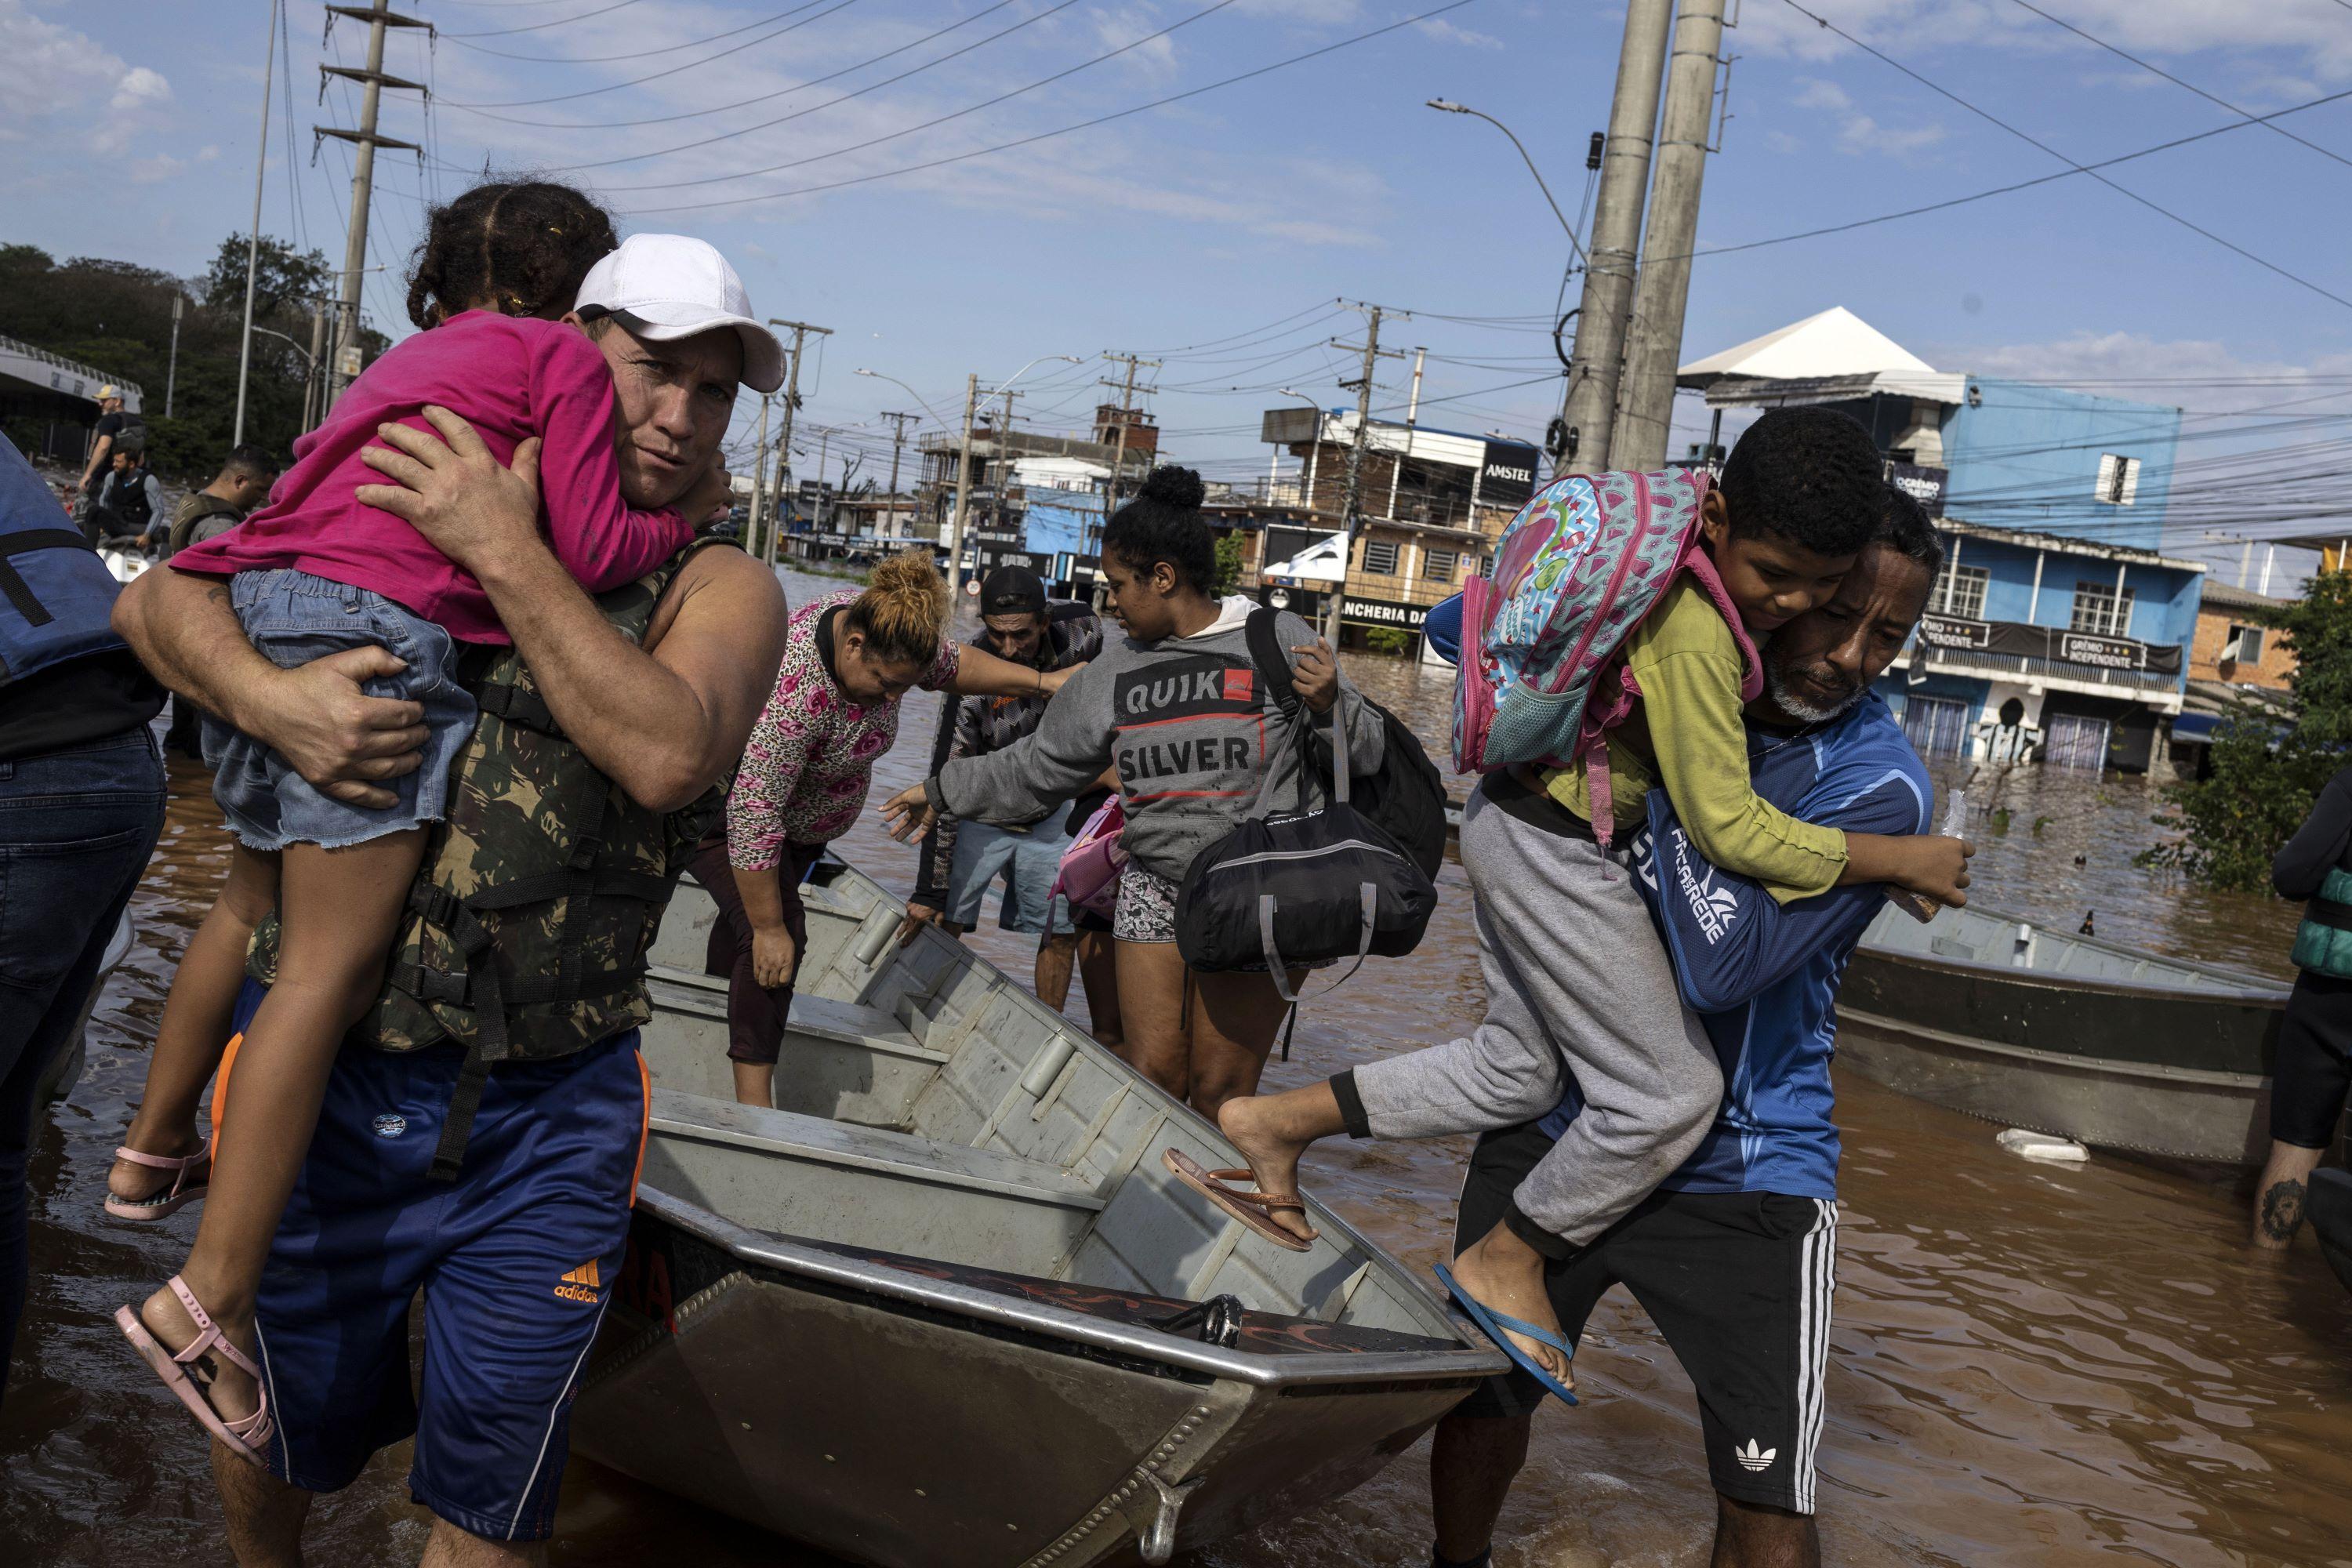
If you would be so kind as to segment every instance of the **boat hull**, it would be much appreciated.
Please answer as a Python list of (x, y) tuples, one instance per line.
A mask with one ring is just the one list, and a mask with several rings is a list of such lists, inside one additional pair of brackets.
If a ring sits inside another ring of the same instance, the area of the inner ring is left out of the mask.
[(2258, 1163), (2267, 1147), (2269, 1079), (2284, 997), (2253, 990), (2204, 994), (2175, 988), (2121, 984), (1929, 958), (1864, 946), (1852, 957), (1840, 998), (1838, 1049), (1841, 1065), (1904, 1093), (2000, 1123), (2058, 1134), (2105, 1150), (2227, 1165)]
[(1155, 1563), (1344, 1493), (1391, 1462), (1477, 1381), (1469, 1368), (1436, 1377), (1368, 1359), (1362, 1377), (1298, 1382), (1238, 1364), (1227, 1373), (1165, 1360), (1147, 1332), (1090, 1343), (1054, 1331), (1049, 1307), (1015, 1324), (982, 1300), (957, 1301), (939, 1288), (911, 1296), (851, 1258), (813, 1269), (773, 1238), (729, 1246), (725, 1222), (649, 1191), (574, 1419), (575, 1447), (599, 1462), (749, 1522), (880, 1568)]

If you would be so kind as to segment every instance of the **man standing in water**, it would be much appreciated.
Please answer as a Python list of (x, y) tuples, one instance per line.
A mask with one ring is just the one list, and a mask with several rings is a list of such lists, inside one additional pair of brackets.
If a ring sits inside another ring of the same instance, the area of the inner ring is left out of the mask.
[[(266, 1471), (213, 1446), (232, 1552), (245, 1568), (297, 1565), (311, 1497), (350, 1484), (374, 1451), (415, 1434), (411, 1494), (437, 1516), (422, 1560), (426, 1568), (543, 1563), (567, 1451), (570, 1403), (622, 1258), (650, 1094), (629, 1018), (646, 1016), (642, 975), (615, 971), (594, 955), (612, 949), (598, 899), (582, 917), (590, 980), (622, 983), (566, 992), (551, 973), (513, 976), (623, 1026), (571, 1054), (501, 1064), (467, 1089), (459, 1047), (446, 1041), (404, 1051), (386, 1033), (338, 1057), (310, 1153), (277, 1235), (258, 1299), (259, 1357), (276, 1432)], [(691, 807), (734, 769), (782, 657), (786, 609), (775, 576), (736, 548), (690, 546), (642, 584), (593, 601), (541, 538), (535, 458), (503, 467), (463, 420), (430, 410), (442, 438), (393, 425), (368, 460), (399, 485), (360, 492), (410, 522), (483, 585), (531, 677), (532, 690), (502, 687), (505, 710), (577, 748), (574, 756), (526, 763), (518, 747), (467, 752), (458, 785), (505, 809), (496, 848), (520, 864), (545, 847), (525, 799), (599, 798), (604, 845), (677, 841)], [(766, 391), (780, 384), (782, 353), (719, 253), (698, 240), (642, 234), (591, 271), (577, 306), (614, 374), (620, 489), (634, 508), (670, 507), (701, 482), (726, 430), (740, 382)], [(246, 641), (223, 585), (167, 570), (145, 574), (121, 598), (116, 625), (164, 681), (269, 744), (319, 788), (363, 805), (368, 783), (413, 770), (423, 734), (417, 705), (366, 699), (358, 682), (396, 667), (389, 652), (365, 648), (281, 670)], [(421, 1391), (412, 1394), (408, 1313), (426, 1281)], [(451, 1181), (431, 1170), (444, 1124), (469, 1125)], [(412, 901), (436, 899), (436, 852), (428, 854)], [(473, 994), (467, 971), (418, 975)]]
[[(1692, 851), (1662, 791), (1651, 793), (1651, 831), (1635, 846), (1640, 881), (1660, 921), (1685, 997), (1701, 1015), (1727, 1086), (1716, 1122), (1694, 1155), (1632, 1213), (1570, 1258), (1549, 1265), (1547, 1287), (1571, 1344), (1604, 1290), (1622, 1281), (1647, 1312), (1695, 1384), (1718, 1510), (1712, 1568), (1817, 1568), (1814, 1455), (1821, 1436), (1835, 1249), (1838, 1131), (1831, 1118), (1835, 997), (1848, 955), (1882, 903), (1881, 886), (1854, 886), (1780, 906), (1758, 885), (1717, 870)], [(1933, 794), (1926, 771), (1871, 685), (1910, 639), (1941, 557), (1926, 512), (1890, 486), (1885, 520), (1830, 602), (1780, 628), (1764, 651), (1768, 689), (1748, 710), (1749, 770), (1759, 795), (1802, 820), (1864, 833), (1924, 833)], [(1480, 1386), (1439, 1424), (1432, 1458), (1436, 1568), (1484, 1568), (1498, 1514), (1525, 1458), (1540, 1385), (1516, 1371)], [(1549, 1118), (1481, 1137), (1460, 1199), (1456, 1246), (1473, 1243), (1497, 1222), (1518, 1183), (1580, 1109), (1573, 1096)]]

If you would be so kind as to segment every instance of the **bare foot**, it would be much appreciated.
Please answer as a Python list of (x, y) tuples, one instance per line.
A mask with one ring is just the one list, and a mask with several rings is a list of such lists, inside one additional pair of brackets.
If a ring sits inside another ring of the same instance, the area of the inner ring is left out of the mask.
[[(161, 1198), (182, 1175), (177, 1172), (142, 1165), (118, 1158), (110, 1168), (107, 1184), (110, 1195), (128, 1203), (143, 1203)], [(142, 1148), (141, 1152), (173, 1159), (195, 1153), (203, 1142), (192, 1133), (181, 1139), (169, 1141), (161, 1147)], [(201, 1165), (187, 1171), (185, 1185), (203, 1179), (206, 1170)], [(138, 1142), (126, 1135), (124, 1146), (139, 1148)]]
[[(1274, 1196), (1298, 1196), (1297, 1165), (1302, 1155), (1312, 1141), (1286, 1135), (1278, 1096), (1240, 1096), (1227, 1100), (1217, 1114), (1220, 1129), (1247, 1163), (1258, 1193)], [(1307, 1241), (1317, 1236), (1300, 1211), (1278, 1208), (1266, 1214), (1271, 1222)]]
[[(1498, 1223), (1487, 1236), (1462, 1253), (1453, 1263), (1453, 1275), (1465, 1291), (1486, 1310), (1532, 1324), (1565, 1342), (1565, 1336), (1544, 1284), (1544, 1257), (1524, 1242), (1505, 1225)], [(1511, 1342), (1549, 1374), (1571, 1390), (1575, 1385), (1569, 1360), (1559, 1350), (1506, 1330)]]
[[(224, 1356), (214, 1352), (202, 1358), (188, 1368), (191, 1378), (204, 1387), (214, 1410), (225, 1422), (236, 1422), (255, 1413), (260, 1402), (257, 1381)], [(151, 1334), (175, 1355), (198, 1338), (201, 1331), (168, 1285), (152, 1295), (140, 1307), (139, 1317)], [(255, 1335), (250, 1315), (236, 1321), (215, 1311), (214, 1318), (226, 1339), (250, 1358), (254, 1353)]]

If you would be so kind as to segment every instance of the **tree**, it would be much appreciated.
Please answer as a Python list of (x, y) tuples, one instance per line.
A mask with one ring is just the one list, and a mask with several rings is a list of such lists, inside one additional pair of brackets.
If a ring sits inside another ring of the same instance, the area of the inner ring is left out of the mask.
[(2307, 816), (2321, 787), (2352, 756), (2352, 575), (2339, 570), (2314, 577), (2302, 601), (2261, 617), (2284, 633), (2284, 644), (2296, 655), (2298, 668), (2289, 679), (2295, 710), (2292, 726), (2259, 702), (2241, 701), (2221, 718), (2210, 747), (2209, 778), (2166, 786), (2167, 810), (2152, 820), (2181, 837), (2141, 853), (2139, 864), (2179, 869), (2194, 881), (2219, 889), (2256, 891), (2268, 887), (2273, 856)]
[(1230, 531), (1219, 537), (1215, 542), (1216, 595), (1230, 595), (1237, 589), (1244, 562), (1244, 545), (1239, 531)]
[[(283, 240), (263, 236), (255, 250), (255, 307), (257, 320), (286, 313), (308, 321), (310, 298), (331, 292), (331, 273), (325, 256), (316, 249), (299, 256)], [(234, 233), (223, 240), (205, 275), (196, 282), (200, 300), (206, 307), (242, 318), (247, 268), (247, 236)]]

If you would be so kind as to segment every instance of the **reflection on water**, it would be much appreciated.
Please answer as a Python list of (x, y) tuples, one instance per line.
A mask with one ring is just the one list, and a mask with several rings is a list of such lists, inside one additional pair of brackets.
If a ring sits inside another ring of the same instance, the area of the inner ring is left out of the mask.
[[(2305, 1244), (2280, 1266), (2250, 1257), (2231, 1192), (2103, 1157), (2077, 1168), (2029, 1164), (1995, 1148), (1991, 1128), (1849, 1078), (1839, 1084), (1847, 1142), (1842, 1261), (1821, 1486), (1827, 1558), (1845, 1564), (2308, 1563), (2352, 1562), (2345, 1453), (2352, 1445), (2352, 1309)], [(121, 1344), (106, 1314), (179, 1261), (194, 1219), (136, 1228), (99, 1216), (108, 1156), (136, 1094), (170, 972), (226, 860), (201, 774), (176, 763), (172, 823), (134, 907), (139, 945), (106, 989), (83, 1082), (44, 1126), (35, 1149), (34, 1294), (0, 1441), (0, 1563), (211, 1565), (226, 1561), (196, 1429)], [(1615, 1294), (1598, 1311), (1578, 1364), (1586, 1404), (1540, 1415), (1530, 1466), (1504, 1519), (1506, 1568), (1704, 1563), (1712, 1510), (1689, 1384), (1637, 1309)], [(2130, 869), (2153, 805), (2139, 784), (2020, 774), (2006, 786), (2011, 826), (1983, 839), (1981, 901), (2070, 929), (2095, 907), (2101, 934), (2275, 972), (2286, 926), (2268, 901), (2195, 897)], [(1460, 1031), (1482, 1004), (1462, 871), (1446, 867), (1441, 910), (1418, 954), (1374, 965), (1304, 1012), (1293, 1060), (1268, 1074), (1281, 1087)], [(566, 1485), (559, 1564), (816, 1564), (825, 1561), (575, 1460)], [(1194, 1559), (1222, 1568), (1335, 1568), (1425, 1563), (1429, 1536), (1423, 1447), (1346, 1500)], [(1464, 1144), (1374, 1145), (1336, 1141), (1312, 1156), (1305, 1180), (1377, 1240), (1416, 1266), (1436, 1261), (1448, 1233)], [(369, 1565), (413, 1562), (427, 1528), (402, 1485), (406, 1453), (395, 1450), (313, 1513), (312, 1562)], [(1390, 660), (1350, 659), (1350, 674), (1433, 739), (1443, 739), (1446, 674)], [(885, 791), (913, 781), (926, 758), (938, 700), (918, 693), (877, 781)], [(864, 825), (840, 847), (887, 883), (909, 883), (913, 854)], [(1025, 981), (1030, 940), (983, 928), (973, 945)]]

